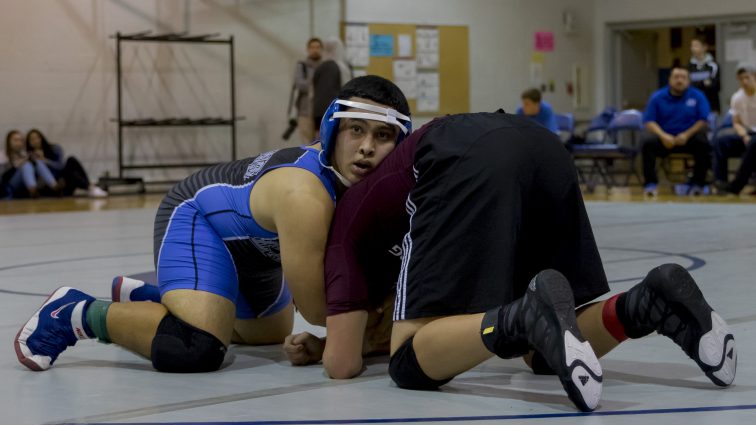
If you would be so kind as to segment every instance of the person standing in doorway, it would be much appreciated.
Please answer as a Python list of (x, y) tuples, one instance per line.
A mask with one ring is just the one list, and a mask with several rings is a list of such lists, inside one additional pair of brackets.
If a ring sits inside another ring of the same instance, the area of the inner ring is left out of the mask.
[(688, 67), (692, 86), (704, 92), (712, 112), (720, 113), (720, 103), (719, 96), (720, 86), (719, 65), (708, 51), (708, 45), (704, 38), (696, 37), (691, 42), (691, 58)]

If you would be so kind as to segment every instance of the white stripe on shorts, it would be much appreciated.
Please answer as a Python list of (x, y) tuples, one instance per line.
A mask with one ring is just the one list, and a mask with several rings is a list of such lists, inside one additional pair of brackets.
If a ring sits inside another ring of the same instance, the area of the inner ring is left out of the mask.
[(412, 247), (411, 231), (412, 229), (412, 219), (417, 208), (408, 195), (406, 203), (406, 209), (410, 216), (409, 219), (409, 228), (403, 239), (402, 246), (403, 252), (400, 273), (397, 284), (397, 289), (394, 312), (394, 320), (405, 320), (406, 296), (406, 288), (408, 268), (411, 255)]

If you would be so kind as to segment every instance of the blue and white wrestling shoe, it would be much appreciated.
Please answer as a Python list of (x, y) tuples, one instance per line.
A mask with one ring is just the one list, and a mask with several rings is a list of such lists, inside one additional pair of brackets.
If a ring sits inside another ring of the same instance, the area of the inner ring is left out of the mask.
[(87, 327), (84, 314), (86, 308), (95, 298), (75, 289), (68, 287), (61, 287), (56, 290), (23, 326), (18, 333), (14, 341), (14, 347), (19, 361), (32, 370), (41, 371), (49, 369), (61, 353), (69, 346), (73, 346), (78, 340), (93, 338), (93, 332)]
[(114, 302), (124, 302), (145, 301), (160, 302), (160, 292), (158, 287), (143, 281), (123, 276), (117, 276), (112, 280), (111, 293), (111, 297)]

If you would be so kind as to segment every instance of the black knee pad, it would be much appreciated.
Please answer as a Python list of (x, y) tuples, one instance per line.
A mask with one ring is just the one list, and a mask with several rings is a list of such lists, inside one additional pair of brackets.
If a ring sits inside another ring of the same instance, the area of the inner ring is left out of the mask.
[(435, 380), (427, 376), (421, 368), (417, 360), (412, 343), (414, 337), (410, 337), (390, 358), (389, 371), (390, 375), (394, 381), (400, 388), (416, 390), (435, 390), (439, 387), (449, 382), (452, 378), (441, 380)]
[(227, 348), (214, 336), (209, 333), (188, 324), (169, 313), (161, 320), (151, 346), (151, 358), (153, 366), (156, 370), (163, 372), (182, 373), (188, 373), (209, 372), (218, 370), (223, 362)]

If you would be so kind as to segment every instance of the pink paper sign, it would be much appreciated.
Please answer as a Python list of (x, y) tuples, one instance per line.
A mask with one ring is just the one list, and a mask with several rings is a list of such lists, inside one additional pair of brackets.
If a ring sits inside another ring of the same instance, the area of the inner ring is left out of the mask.
[(554, 32), (544, 32), (540, 31), (534, 33), (534, 47), (536, 51), (541, 52), (550, 52), (554, 50)]

